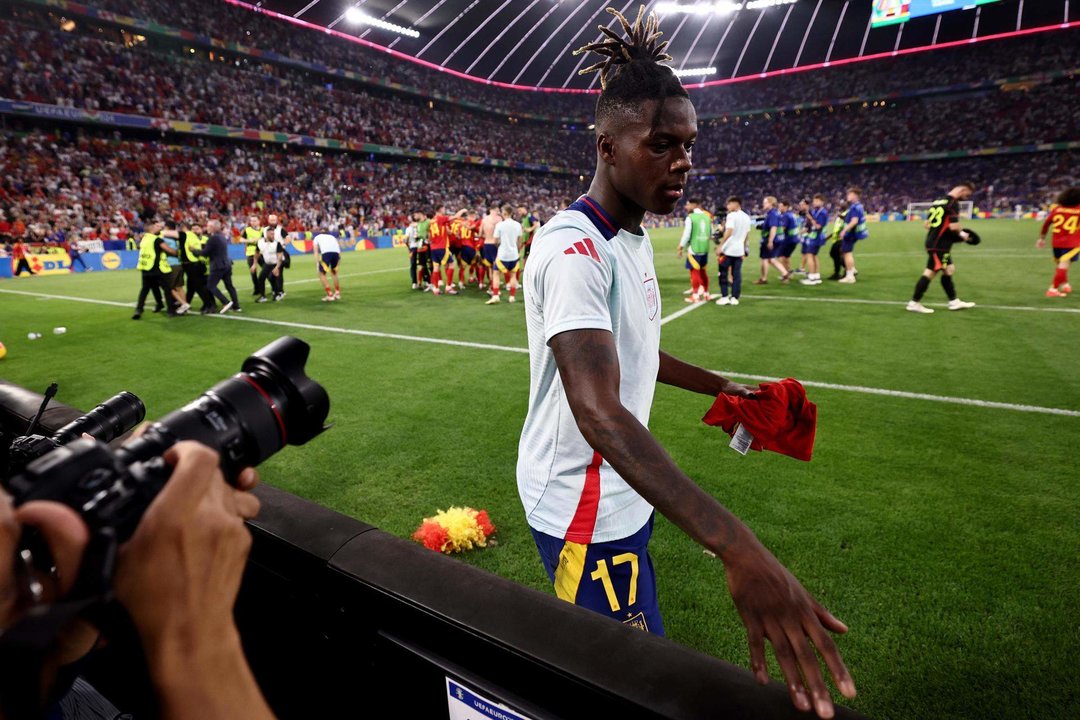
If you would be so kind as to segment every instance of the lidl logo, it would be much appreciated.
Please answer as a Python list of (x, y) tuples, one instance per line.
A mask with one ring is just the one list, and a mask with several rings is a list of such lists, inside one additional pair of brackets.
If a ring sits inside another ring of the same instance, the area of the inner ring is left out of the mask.
[(118, 253), (114, 252), (105, 252), (101, 258), (102, 267), (108, 270), (115, 270), (120, 268), (122, 263), (121, 259)]
[(63, 254), (27, 255), (27, 259), (33, 272), (40, 275), (66, 274), (70, 272), (70, 260), (67, 254)]

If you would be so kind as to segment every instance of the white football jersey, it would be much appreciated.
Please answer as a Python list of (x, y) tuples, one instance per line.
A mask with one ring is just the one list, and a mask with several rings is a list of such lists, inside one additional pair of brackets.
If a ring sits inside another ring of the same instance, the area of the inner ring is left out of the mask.
[(340, 245), (336, 237), (327, 233), (322, 233), (317, 235), (313, 238), (313, 242), (318, 245), (318, 251), (320, 254), (331, 253), (341, 253)]
[(504, 262), (515, 261), (519, 259), (518, 243), (523, 233), (522, 226), (518, 221), (508, 218), (498, 223), (495, 227), (494, 234), (499, 243), (497, 254), (497, 259)]
[(520, 438), (517, 471), (518, 488), (529, 525), (542, 533), (579, 543), (605, 542), (629, 537), (648, 521), (654, 509), (591, 448), (580, 432), (566, 398), (549, 340), (561, 332), (583, 329), (607, 330), (613, 334), (620, 366), (620, 394), (622, 403), (644, 426), (648, 424), (658, 370), (661, 308), (652, 247), (647, 234), (635, 235), (619, 228), (595, 201), (585, 195), (567, 209), (557, 214), (536, 236), (523, 276), (530, 359), (530, 391), (528, 413)]
[(740, 209), (728, 214), (724, 228), (733, 230), (733, 234), (722, 246), (721, 251), (724, 255), (735, 257), (743, 257), (746, 253), (747, 247), (746, 243), (752, 224), (748, 215)]

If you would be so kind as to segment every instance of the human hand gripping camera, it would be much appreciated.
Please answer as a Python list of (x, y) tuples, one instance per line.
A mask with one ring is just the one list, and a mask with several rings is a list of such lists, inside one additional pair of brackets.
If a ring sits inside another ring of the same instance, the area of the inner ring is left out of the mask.
[[(63, 667), (80, 659), (95, 646), (104, 612), (114, 601), (124, 608), (139, 636), (159, 703), (159, 716), (179, 719), (220, 717), (260, 719), (273, 717), (244, 658), (232, 613), (252, 539), (243, 522), (259, 513), (259, 500), (248, 493), (259, 480), (253, 467), (287, 444), (304, 444), (323, 430), (330, 403), (323, 388), (303, 374), (309, 346), (294, 338), (281, 338), (247, 358), (240, 373), (218, 384), (185, 407), (149, 426), (143, 434), (114, 451), (104, 444), (142, 418), (141, 403), (128, 393), (124, 420), (108, 413), (110, 402), (47, 439), (36, 435), (40, 455), (7, 481), (0, 505), (0, 657), (6, 670), (0, 681), (0, 719), (37, 717), (65, 691)], [(92, 430), (98, 439), (73, 431), (77, 426)]]

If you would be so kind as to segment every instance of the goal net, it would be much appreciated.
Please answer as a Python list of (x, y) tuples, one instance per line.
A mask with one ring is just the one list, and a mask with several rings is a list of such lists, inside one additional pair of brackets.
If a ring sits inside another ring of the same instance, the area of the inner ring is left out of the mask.
[[(929, 209), (933, 206), (933, 202), (923, 202), (919, 203), (908, 203), (907, 210), (907, 220), (925, 220)], [(970, 219), (973, 217), (973, 201), (962, 201), (959, 204), (961, 218)]]

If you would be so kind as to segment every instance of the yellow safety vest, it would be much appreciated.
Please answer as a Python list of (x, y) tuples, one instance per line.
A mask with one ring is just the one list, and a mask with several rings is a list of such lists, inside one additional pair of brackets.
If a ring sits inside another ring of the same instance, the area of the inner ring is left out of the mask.
[(195, 252), (202, 249), (208, 240), (208, 236), (199, 236), (191, 232), (187, 232), (184, 248), (184, 262), (190, 263), (201, 262), (205, 265), (208, 265), (208, 259), (196, 255)]
[(262, 230), (258, 230), (254, 229), (249, 226), (244, 229), (243, 234), (246, 246), (245, 249), (245, 257), (251, 257), (257, 253), (257, 244), (263, 235)]
[(150, 271), (154, 270), (154, 265), (155, 255), (158, 255), (158, 262), (157, 271), (164, 273), (170, 273), (170, 267), (167, 260), (167, 254), (163, 252), (159, 252), (157, 248), (157, 244), (160, 240), (160, 236), (150, 233), (145, 233), (139, 243), (139, 256), (137, 265), (137, 269), (143, 271)]

